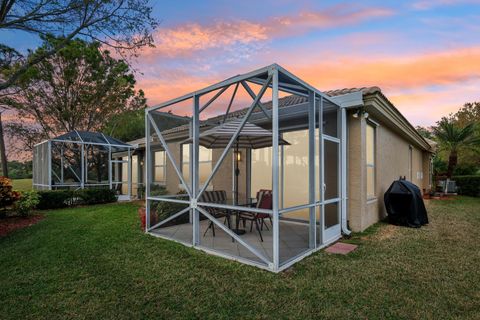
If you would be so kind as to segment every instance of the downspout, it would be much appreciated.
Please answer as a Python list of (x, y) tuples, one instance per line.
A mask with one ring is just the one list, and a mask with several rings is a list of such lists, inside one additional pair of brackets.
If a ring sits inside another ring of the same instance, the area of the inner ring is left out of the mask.
[(347, 222), (347, 151), (347, 112), (347, 108), (357, 108), (360, 106), (364, 107), (363, 93), (359, 91), (330, 98), (340, 106), (341, 118), (340, 116), (341, 136), (341, 186), (341, 230), (343, 234), (347, 236), (351, 234), (351, 230), (348, 229)]
[(341, 112), (341, 230), (343, 234), (347, 236), (351, 234), (351, 230), (348, 229), (347, 222), (347, 125), (346, 108), (342, 106), (340, 110)]

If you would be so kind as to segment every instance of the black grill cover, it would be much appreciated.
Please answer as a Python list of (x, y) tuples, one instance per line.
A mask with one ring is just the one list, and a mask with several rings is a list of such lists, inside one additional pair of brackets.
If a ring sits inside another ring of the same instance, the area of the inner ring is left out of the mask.
[(405, 225), (411, 227), (419, 228), (423, 225), (428, 224), (428, 220), (427, 213), (420, 190), (415, 184), (405, 180), (398, 180), (393, 182), (384, 195), (384, 201), (390, 224)]

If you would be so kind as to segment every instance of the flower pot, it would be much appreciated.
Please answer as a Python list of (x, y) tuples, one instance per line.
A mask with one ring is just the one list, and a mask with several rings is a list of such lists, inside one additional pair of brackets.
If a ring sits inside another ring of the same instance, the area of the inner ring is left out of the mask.
[(146, 211), (144, 207), (142, 207), (138, 209), (138, 214), (141, 222), (141, 226), (142, 230), (145, 230), (146, 222)]

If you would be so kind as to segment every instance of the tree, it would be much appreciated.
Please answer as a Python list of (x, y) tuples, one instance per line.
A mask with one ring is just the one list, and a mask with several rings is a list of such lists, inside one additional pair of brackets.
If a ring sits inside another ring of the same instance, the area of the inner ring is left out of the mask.
[[(460, 125), (464, 125), (472, 123), (480, 123), (480, 102), (475, 102), (471, 103), (465, 103), (463, 107), (458, 110), (453, 116), (454, 121), (458, 123)], [(480, 130), (480, 127), (478, 127), (477, 130)]]
[(0, 91), (14, 86), (18, 79), (32, 66), (55, 54), (59, 50), (67, 45), (70, 40), (79, 37), (100, 42), (115, 49), (121, 54), (131, 51), (146, 45), (153, 45), (152, 31), (157, 27), (158, 23), (151, 15), (152, 9), (148, 0), (67, 0), (63, 1), (53, 0), (0, 0), (0, 30), (10, 30), (21, 31), (40, 36), (51, 36), (62, 39), (53, 45), (23, 59), (18, 52), (4, 44), (0, 44), (0, 66), (4, 66), (0, 78)]
[[(107, 119), (113, 116), (129, 110), (136, 110), (144, 108), (146, 100), (142, 91), (135, 91), (135, 79), (126, 61), (114, 59), (108, 50), (103, 50), (98, 42), (90, 43), (80, 40), (71, 40), (66, 46), (53, 55), (32, 67), (28, 68), (18, 85), (19, 91), (9, 96), (0, 97), (0, 103), (17, 112), (21, 121), (12, 123), (7, 127), (9, 133), (25, 142), (23, 148), (31, 148), (34, 143), (74, 130), (95, 131), (101, 129)], [(48, 39), (37, 51), (47, 51), (56, 46), (56, 42), (64, 39)]]
[(416, 126), (416, 129), (419, 134), (423, 137), (426, 138), (431, 139), (433, 138), (433, 134), (432, 133), (431, 128), (419, 126)]
[(439, 147), (448, 153), (448, 158), (447, 177), (451, 178), (454, 170), (458, 162), (458, 152), (462, 149), (469, 149), (480, 145), (480, 138), (475, 133), (476, 127), (476, 123), (471, 123), (463, 127), (458, 126), (452, 119), (442, 118), (433, 129), (434, 134), (436, 139), (439, 144)]
[(119, 114), (114, 115), (107, 120), (102, 130), (105, 133), (122, 141), (129, 141), (141, 138), (145, 136), (145, 114), (143, 109), (141, 110), (135, 110), (129, 111)]
[[(470, 102), (464, 104), (458, 111), (449, 115), (446, 119), (461, 128), (473, 123), (476, 128), (475, 131), (475, 136), (480, 136), (480, 102)], [(458, 163), (455, 170), (454, 175), (457, 175), (461, 173), (475, 172), (480, 171), (480, 145), (478, 146), (472, 146), (468, 148), (463, 148), (458, 154)], [(443, 149), (438, 151), (438, 156), (446, 161), (448, 160), (449, 153)]]
[[(144, 110), (135, 110), (116, 115), (108, 119), (104, 126), (103, 131), (114, 137), (124, 141), (129, 141), (145, 137), (145, 115)], [(164, 130), (182, 125), (190, 123), (188, 117), (177, 116), (170, 112), (160, 112), (158, 111), (152, 114), (158, 126)]]
[(32, 178), (32, 161), (30, 160), (31, 161), (22, 162), (16, 161), (12, 161), (8, 163), (9, 171), (12, 179), (23, 179)]
[[(29, 68), (48, 58), (67, 45), (69, 41), (79, 37), (83, 39), (94, 40), (113, 48), (122, 56), (128, 53), (135, 53), (138, 48), (145, 46), (153, 46), (153, 40), (152, 33), (159, 24), (152, 16), (152, 9), (148, 0), (66, 0), (62, 1), (54, 0), (0, 0), (0, 30), (25, 32), (43, 37), (52, 36), (62, 39), (46, 50), (36, 50), (36, 54), (25, 57), (17, 51), (3, 43), (0, 43), (0, 97), (17, 92), (16, 84)], [(6, 164), (7, 160), (5, 150), (0, 150), (1, 163)], [(8, 176), (7, 168), (4, 164), (2, 168), (4, 176)], [(0, 132), (0, 144), (4, 145), (4, 135)], [(2, 123), (0, 118), (0, 130), (2, 127)]]

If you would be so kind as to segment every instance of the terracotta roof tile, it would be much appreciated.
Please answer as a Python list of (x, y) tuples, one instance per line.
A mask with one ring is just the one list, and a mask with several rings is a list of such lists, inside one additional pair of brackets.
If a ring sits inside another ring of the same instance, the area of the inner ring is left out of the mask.
[(373, 94), (377, 93), (381, 93), (381, 89), (380, 88), (376, 86), (372, 86), (372, 87), (349, 88), (338, 89), (334, 90), (325, 91), (324, 93), (327, 95), (332, 97), (350, 93), (357, 92), (361, 91), (363, 95)]
[[(335, 90), (324, 91), (325, 94), (332, 97), (355, 92), (361, 91), (363, 95), (375, 94), (376, 93), (381, 93), (381, 88), (374, 86), (370, 87), (350, 88), (337, 89)], [(309, 98), (295, 95), (289, 95), (279, 99), (279, 108), (291, 106), (307, 102)], [(205, 128), (223, 120), (224, 115), (220, 115), (208, 119), (200, 124), (200, 128)], [(162, 131), (163, 134), (167, 135), (188, 130), (189, 126), (188, 124), (186, 125), (182, 125), (166, 130)], [(227, 116), (227, 120), (231, 120), (242, 116), (246, 114), (248, 108), (244, 108), (232, 112)], [(269, 111), (272, 107), (272, 100), (262, 104)], [(261, 112), (260, 110), (255, 112)]]

